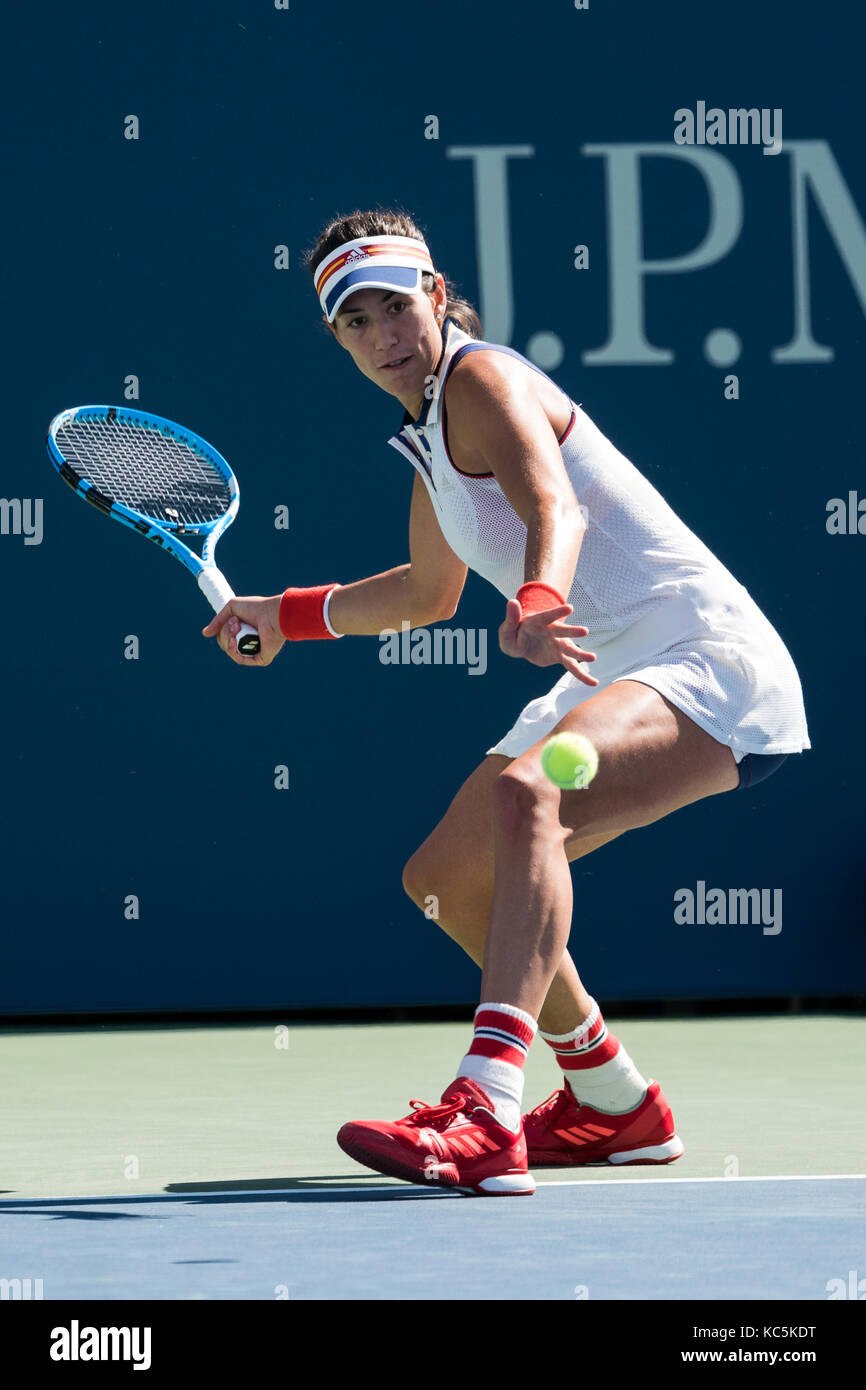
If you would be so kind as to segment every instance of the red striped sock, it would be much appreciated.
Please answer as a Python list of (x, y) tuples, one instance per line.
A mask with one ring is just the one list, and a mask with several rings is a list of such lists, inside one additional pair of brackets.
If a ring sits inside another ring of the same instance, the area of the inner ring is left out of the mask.
[(494, 1113), (499, 1123), (515, 1133), (519, 1131), (524, 1079), (523, 1066), (537, 1028), (536, 1021), (527, 1013), (511, 1005), (485, 1002), (476, 1010), (474, 1036), (469, 1051), (461, 1062), (458, 1074), (474, 1080), (489, 1096), (494, 1107)]
[(566, 1082), (579, 1102), (609, 1113), (625, 1113), (641, 1103), (646, 1093), (648, 1083), (640, 1074), (618, 1038), (609, 1032), (597, 1003), (592, 1001), (592, 1011), (572, 1032), (563, 1035), (540, 1034), (553, 1050), (565, 1075)]

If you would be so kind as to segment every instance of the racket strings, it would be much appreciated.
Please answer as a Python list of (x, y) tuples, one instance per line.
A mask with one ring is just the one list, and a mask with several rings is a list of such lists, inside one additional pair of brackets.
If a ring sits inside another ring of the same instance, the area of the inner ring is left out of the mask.
[(227, 480), (208, 457), (194, 450), (190, 445), (155, 428), (97, 417), (88, 419), (78, 417), (57, 431), (57, 442), (68, 463), (84, 479), (108, 497), (169, 527), (176, 526), (178, 519), (186, 526), (202, 525), (218, 519), (229, 509), (232, 499)]

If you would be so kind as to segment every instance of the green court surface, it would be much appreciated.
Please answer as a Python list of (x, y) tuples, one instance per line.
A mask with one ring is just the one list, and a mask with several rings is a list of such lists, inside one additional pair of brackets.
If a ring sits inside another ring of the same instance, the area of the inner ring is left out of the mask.
[[(0, 1066), (4, 1080), (4, 1119), (0, 1141), (0, 1191), (4, 1199), (84, 1197), (304, 1187), (382, 1185), (389, 1181), (356, 1165), (337, 1148), (335, 1133), (347, 1119), (396, 1118), (408, 1112), (411, 1097), (434, 1103), (453, 1078), (471, 1037), (470, 1022), (330, 1025), (144, 1026), (0, 1030)], [(661, 1168), (538, 1170), (538, 1183), (576, 1179), (630, 1181), (650, 1175), (663, 1179), (858, 1174), (866, 1169), (866, 1112), (863, 1080), (866, 1018), (847, 1015), (607, 1021), (646, 1076), (661, 1080), (687, 1151), (677, 1163)], [(559, 1073), (548, 1049), (537, 1041), (527, 1062), (527, 1109), (557, 1089)]]

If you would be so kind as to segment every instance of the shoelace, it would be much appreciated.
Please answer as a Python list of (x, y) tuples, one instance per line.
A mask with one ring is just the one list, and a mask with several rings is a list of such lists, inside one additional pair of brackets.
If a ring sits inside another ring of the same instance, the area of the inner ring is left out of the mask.
[(404, 1122), (423, 1128), (443, 1129), (458, 1114), (468, 1108), (470, 1101), (464, 1094), (458, 1093), (451, 1101), (434, 1106), (429, 1105), (416, 1099), (411, 1100), (412, 1113), (404, 1118)]
[(553, 1119), (560, 1110), (568, 1103), (569, 1097), (564, 1087), (554, 1092), (546, 1101), (541, 1103), (530, 1112), (530, 1117), (534, 1119)]

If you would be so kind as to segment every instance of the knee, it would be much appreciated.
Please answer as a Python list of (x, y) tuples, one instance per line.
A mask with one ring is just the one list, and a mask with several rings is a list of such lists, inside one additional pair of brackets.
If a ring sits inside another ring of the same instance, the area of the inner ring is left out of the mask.
[(523, 838), (529, 833), (548, 834), (559, 839), (566, 828), (561, 815), (562, 805), (562, 793), (544, 775), (540, 767), (528, 762), (524, 765), (516, 759), (497, 779), (493, 786), (493, 812), (498, 833), (505, 838)]
[(544, 778), (540, 771), (521, 765), (516, 761), (498, 777), (493, 785), (493, 807), (494, 817), (500, 830), (520, 830), (527, 825), (550, 817), (555, 811), (559, 798), (555, 788)]
[(404, 890), (409, 897), (419, 908), (424, 909), (431, 894), (429, 867), (424, 857), (417, 850), (405, 864), (402, 875), (402, 885)]
[[(450, 864), (439, 855), (425, 851), (422, 846), (407, 862), (403, 870), (402, 885), (409, 898), (423, 912), (425, 919), (438, 925), (451, 934), (455, 934), (455, 922), (473, 922), (479, 914), (486, 919), (489, 915), (492, 887), (488, 885), (484, 876), (474, 871), (468, 875), (459, 865)], [(442, 920), (443, 914), (452, 927), (446, 927)]]

